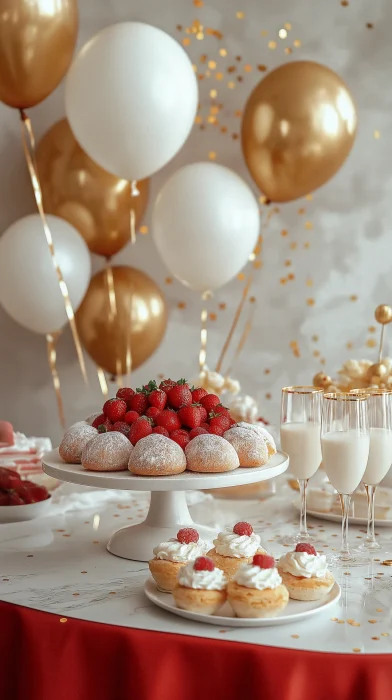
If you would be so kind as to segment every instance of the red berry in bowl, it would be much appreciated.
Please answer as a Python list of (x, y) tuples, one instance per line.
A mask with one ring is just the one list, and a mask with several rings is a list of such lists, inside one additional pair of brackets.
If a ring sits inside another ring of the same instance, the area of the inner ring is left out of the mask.
[(167, 429), (161, 426), (155, 426), (153, 429), (153, 433), (155, 433), (163, 435), (166, 437), (169, 437), (169, 433)]
[(189, 433), (187, 431), (179, 429), (174, 431), (170, 433), (170, 439), (174, 440), (181, 448), (185, 450), (185, 448), (190, 441)]
[(8, 505), (25, 505), (25, 502), (22, 497), (15, 492), (11, 491), (9, 493), (9, 498)]
[(254, 531), (252, 526), (247, 522), (245, 522), (241, 521), (234, 525), (233, 529), (233, 533), (242, 536), (247, 535), (245, 536), (250, 536), (252, 535)]
[(197, 531), (193, 528), (181, 528), (177, 534), (177, 539), (180, 543), (184, 544), (188, 544), (192, 542), (197, 543), (199, 540), (199, 535)]
[(136, 421), (140, 416), (140, 414), (133, 410), (130, 410), (125, 414), (124, 419), (125, 422), (130, 425)]
[(204, 434), (208, 434), (208, 430), (202, 427), (198, 427), (193, 429), (192, 429), (189, 434), (189, 436), (190, 440), (191, 440), (199, 435)]
[(192, 392), (192, 403), (200, 403), (200, 401), (203, 397), (207, 395), (208, 393), (205, 389), (201, 388), (194, 388)]
[(205, 556), (201, 556), (197, 558), (196, 559), (194, 563), (194, 567), (193, 567), (195, 571), (212, 571), (216, 568), (215, 567), (214, 561), (210, 558)]
[(263, 554), (255, 554), (252, 561), (253, 565), (258, 566), (263, 569), (267, 569), (274, 568), (275, 566), (275, 561), (273, 557), (269, 555)]
[(135, 391), (131, 388), (123, 387), (125, 388), (119, 388), (116, 394), (116, 397), (123, 400), (128, 404), (128, 403), (132, 397), (133, 396), (135, 395)]
[(127, 411), (127, 404), (124, 400), (115, 398), (116, 399), (111, 399), (106, 402), (103, 407), (103, 412), (106, 417), (113, 423), (117, 421), (122, 421)]
[(6, 491), (0, 491), (0, 506), (6, 506), (10, 505), (9, 502), (9, 493)]
[(313, 555), (316, 556), (317, 552), (313, 545), (312, 545), (308, 543), (297, 543), (295, 551), (298, 552), (305, 552), (309, 554), (309, 555)]
[(142, 416), (132, 424), (130, 429), (129, 438), (130, 442), (135, 446), (139, 440), (146, 437), (152, 433), (152, 428), (150, 420), (147, 418)]

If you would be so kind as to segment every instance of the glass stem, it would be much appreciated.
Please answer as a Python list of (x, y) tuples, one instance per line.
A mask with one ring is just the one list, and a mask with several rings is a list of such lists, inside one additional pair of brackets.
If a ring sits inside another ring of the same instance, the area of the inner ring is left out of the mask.
[(348, 522), (349, 514), (351, 499), (351, 494), (340, 494), (341, 505), (342, 511), (342, 535), (341, 550), (340, 554), (341, 558), (346, 559), (350, 558), (349, 546), (348, 541)]
[(307, 539), (309, 536), (307, 529), (307, 517), (306, 496), (308, 481), (308, 479), (299, 479), (298, 482), (299, 484), (301, 505), (300, 516), (300, 525), (299, 536)]
[(376, 544), (375, 531), (375, 522), (374, 524), (375, 516), (375, 498), (376, 486), (370, 485), (365, 485), (365, 489), (367, 494), (368, 504), (368, 520), (367, 529), (366, 544)]

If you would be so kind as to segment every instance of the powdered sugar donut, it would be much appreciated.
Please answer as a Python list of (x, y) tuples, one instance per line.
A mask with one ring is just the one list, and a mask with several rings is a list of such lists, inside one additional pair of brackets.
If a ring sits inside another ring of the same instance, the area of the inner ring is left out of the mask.
[(59, 447), (59, 453), (61, 458), (68, 463), (75, 463), (80, 464), (82, 452), (86, 444), (96, 436), (98, 435), (98, 431), (94, 428), (83, 421), (82, 421), (70, 427), (66, 432)]
[(277, 450), (275, 441), (273, 437), (267, 429), (259, 422), (253, 424), (246, 422), (239, 422), (236, 426), (250, 430), (259, 435), (266, 441), (268, 449), (269, 456), (276, 454)]
[(235, 425), (224, 433), (224, 439), (228, 441), (234, 448), (238, 456), (241, 467), (254, 467), (263, 465), (267, 463), (269, 457), (267, 444), (261, 435), (254, 431)]
[(185, 449), (188, 470), (196, 472), (225, 472), (234, 470), (240, 466), (239, 458), (235, 450), (229, 442), (220, 436), (213, 434), (200, 434), (189, 442)]
[(88, 470), (97, 471), (119, 471), (127, 469), (128, 462), (133, 446), (125, 435), (119, 432), (108, 432), (99, 434), (86, 445), (83, 451), (81, 461), (83, 467)]
[(133, 474), (145, 476), (158, 476), (173, 475), (181, 473), (186, 470), (186, 462), (185, 455), (181, 447), (173, 440), (165, 436), (158, 433), (152, 433), (138, 441), (133, 450), (130, 456), (128, 468)]

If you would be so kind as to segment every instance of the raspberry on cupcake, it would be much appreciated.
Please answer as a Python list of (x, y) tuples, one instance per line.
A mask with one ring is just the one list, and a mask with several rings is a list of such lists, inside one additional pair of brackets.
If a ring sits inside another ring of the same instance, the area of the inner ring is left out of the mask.
[(236, 615), (242, 618), (260, 618), (275, 617), (286, 608), (289, 598), (289, 594), (275, 565), (274, 557), (264, 554), (256, 554), (251, 563), (242, 564), (228, 585), (228, 600)]
[(333, 575), (328, 571), (326, 557), (318, 553), (314, 547), (308, 543), (299, 543), (296, 547), (295, 551), (286, 553), (279, 559), (278, 566), (279, 573), (292, 599), (306, 601), (314, 601), (322, 598), (329, 593), (333, 586), (335, 581)]
[(223, 604), (226, 600), (227, 596), (226, 590), (227, 586), (227, 579), (223, 571), (216, 567), (213, 560), (206, 556), (200, 556), (194, 562), (190, 562), (179, 570), (177, 584), (173, 591), (173, 596), (177, 606), (182, 609), (203, 614), (214, 614)]
[(256, 553), (266, 553), (260, 544), (260, 536), (253, 531), (253, 527), (248, 522), (239, 522), (231, 529), (229, 528), (222, 532), (213, 540), (214, 548), (208, 552), (208, 556), (212, 558), (218, 568), (222, 569), (225, 573), (228, 579), (231, 579), (242, 564), (250, 562)]
[(170, 592), (174, 589), (177, 579), (177, 575), (186, 562), (192, 561), (206, 553), (208, 547), (208, 543), (200, 539), (197, 531), (192, 528), (182, 528), (177, 534), (177, 538), (173, 538), (156, 546), (153, 551), (155, 557), (149, 561), (149, 565), (150, 571), (159, 589), (165, 592)]

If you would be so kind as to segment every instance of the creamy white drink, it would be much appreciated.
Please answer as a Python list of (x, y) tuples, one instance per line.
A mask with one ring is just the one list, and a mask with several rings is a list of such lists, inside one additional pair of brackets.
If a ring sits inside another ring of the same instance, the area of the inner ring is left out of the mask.
[(370, 429), (370, 445), (368, 461), (364, 475), (362, 479), (363, 483), (367, 485), (378, 485), (388, 472), (392, 464), (392, 430), (385, 428), (379, 428), (375, 427)]
[(347, 430), (349, 431), (331, 432), (324, 433), (321, 440), (323, 465), (329, 479), (332, 484), (337, 491), (342, 494), (349, 494), (353, 493), (363, 479), (369, 455), (369, 435), (356, 430)]
[(290, 459), (289, 470), (297, 479), (309, 479), (315, 474), (319, 467), (322, 459), (320, 438), (321, 430), (321, 423), (307, 422), (288, 422), (281, 425), (280, 432), (282, 449), (288, 454)]

